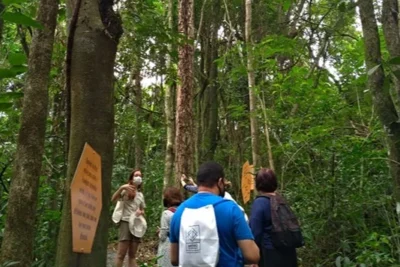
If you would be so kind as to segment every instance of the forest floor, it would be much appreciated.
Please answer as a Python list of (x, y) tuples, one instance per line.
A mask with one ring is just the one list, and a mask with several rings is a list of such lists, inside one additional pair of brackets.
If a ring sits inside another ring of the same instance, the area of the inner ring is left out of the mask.
[[(149, 264), (146, 266), (152, 266), (150, 263), (152, 259), (156, 258), (157, 251), (158, 241), (154, 240), (145, 240), (140, 244), (137, 257), (139, 267), (141, 263), (145, 263)], [(117, 253), (118, 243), (113, 243), (108, 246), (107, 267), (114, 267), (115, 260)], [(124, 267), (127, 267), (127, 258), (126, 256)]]

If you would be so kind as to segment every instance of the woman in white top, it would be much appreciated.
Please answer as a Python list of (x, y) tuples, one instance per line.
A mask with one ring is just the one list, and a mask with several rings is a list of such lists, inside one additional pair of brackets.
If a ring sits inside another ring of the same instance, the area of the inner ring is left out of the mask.
[(166, 209), (162, 213), (159, 231), (158, 233), (159, 239), (158, 251), (157, 256), (157, 265), (161, 267), (172, 267), (170, 259), (170, 248), (169, 235), (171, 219), (177, 208), (183, 201), (183, 197), (179, 189), (174, 187), (169, 187), (164, 190), (163, 197), (163, 204)]
[(123, 206), (122, 217), (119, 223), (119, 243), (116, 262), (116, 267), (122, 267), (127, 252), (129, 257), (128, 266), (131, 267), (137, 267), (136, 259), (136, 255), (141, 238), (132, 235), (129, 229), (129, 218), (134, 213), (138, 216), (144, 215), (145, 203), (143, 193), (141, 192), (142, 184), (142, 174), (140, 170), (135, 170), (129, 175), (128, 183), (123, 185), (113, 194), (112, 199), (113, 203), (118, 200), (123, 202)]

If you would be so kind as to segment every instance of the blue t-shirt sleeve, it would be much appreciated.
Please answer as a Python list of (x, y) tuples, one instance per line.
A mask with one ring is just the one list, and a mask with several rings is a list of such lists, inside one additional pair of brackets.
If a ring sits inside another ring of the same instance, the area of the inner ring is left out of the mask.
[(256, 242), (258, 246), (261, 246), (263, 239), (263, 238), (265, 223), (268, 219), (267, 217), (268, 213), (267, 211), (270, 209), (270, 202), (268, 199), (264, 198), (257, 198), (254, 202), (251, 209), (250, 226)]
[(232, 208), (233, 221), (234, 225), (233, 226), (235, 238), (237, 241), (244, 240), (252, 240), (254, 239), (248, 224), (247, 223), (243, 214), (243, 213), (235, 203)]
[(174, 214), (172, 217), (170, 227), (170, 231), (169, 238), (171, 243), (179, 243), (179, 237), (180, 225), (181, 213), (178, 207), (178, 209)]

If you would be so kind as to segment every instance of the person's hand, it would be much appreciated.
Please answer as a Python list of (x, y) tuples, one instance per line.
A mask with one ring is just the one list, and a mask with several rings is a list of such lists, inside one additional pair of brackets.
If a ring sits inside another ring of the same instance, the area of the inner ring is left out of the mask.
[(182, 174), (181, 177), (181, 181), (183, 181), (187, 180), (187, 178), (185, 174)]
[(138, 217), (144, 214), (144, 211), (143, 211), (139, 209), (136, 211), (136, 216)]
[(129, 191), (127, 192), (134, 193), (136, 191), (136, 187), (134, 185), (128, 184), (124, 184), (126, 185), (122, 185), (120, 188), (121, 192), (123, 190)]
[(189, 180), (192, 185), (196, 184), (195, 183), (192, 177), (190, 177)]
[(185, 180), (187, 179), (186, 175), (184, 174), (182, 174), (181, 177), (181, 182), (182, 186), (185, 186), (186, 184)]

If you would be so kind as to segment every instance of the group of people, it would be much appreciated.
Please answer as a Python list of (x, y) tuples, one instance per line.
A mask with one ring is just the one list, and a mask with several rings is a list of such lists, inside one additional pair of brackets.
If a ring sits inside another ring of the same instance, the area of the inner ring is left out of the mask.
[[(284, 216), (290, 223), (296, 221), (291, 212), (282, 213), (279, 209), (287, 210), (286, 203), (281, 195), (276, 192), (278, 185), (276, 176), (272, 170), (263, 168), (258, 171), (255, 177), (255, 185), (259, 195), (252, 203), (250, 218), (249, 219), (244, 210), (232, 197), (226, 190), (231, 185), (225, 178), (223, 167), (215, 162), (208, 162), (201, 165), (197, 173), (196, 181), (183, 175), (181, 180), (184, 189), (195, 194), (185, 201), (179, 189), (175, 187), (167, 187), (163, 193), (163, 202), (165, 209), (162, 214), (158, 232), (159, 242), (157, 257), (157, 264), (162, 267), (175, 266), (209, 266), (232, 267), (248, 265), (264, 267), (297, 267), (296, 247), (301, 247), (294, 241), (298, 240), (296, 223), (289, 234), (281, 231), (277, 234), (277, 229), (284, 224), (281, 220)], [(142, 237), (131, 233), (129, 225), (130, 217), (141, 218), (144, 214), (145, 202), (141, 191), (142, 181), (140, 170), (134, 170), (131, 175), (127, 184), (122, 186), (113, 194), (112, 201), (119, 200), (122, 206), (119, 222), (119, 245), (116, 266), (121, 267), (127, 253), (129, 257), (129, 267), (137, 266), (136, 261), (136, 253)]]

